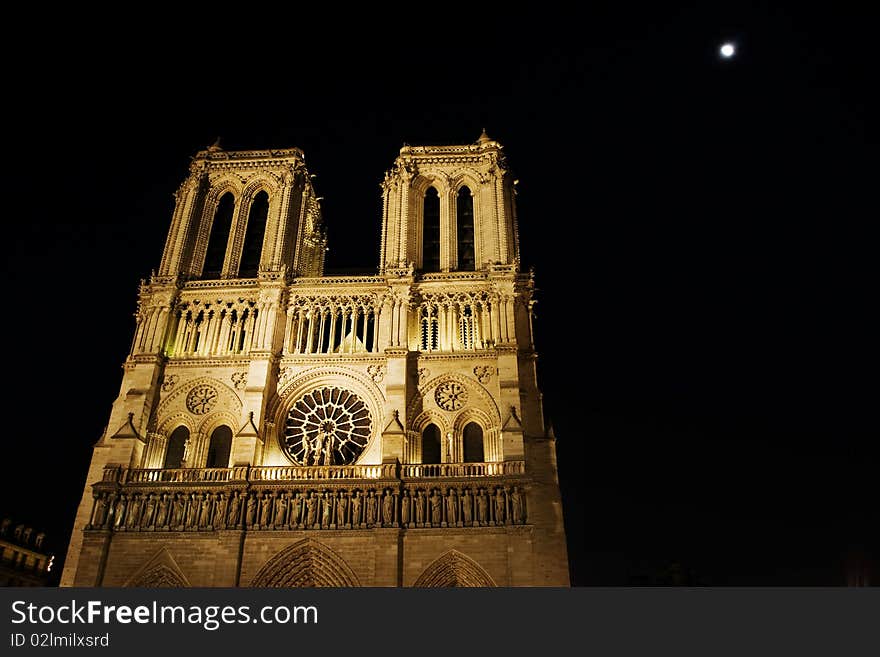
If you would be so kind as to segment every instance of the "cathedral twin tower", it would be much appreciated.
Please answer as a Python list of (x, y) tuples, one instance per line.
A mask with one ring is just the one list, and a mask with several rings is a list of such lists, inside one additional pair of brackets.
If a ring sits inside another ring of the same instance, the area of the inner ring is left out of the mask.
[(68, 586), (568, 586), (568, 568), (553, 437), (545, 431), (532, 336), (533, 277), (520, 271), (514, 185), (499, 144), (484, 133), (474, 145), (404, 147), (384, 180), (380, 261), (377, 275), (323, 276), (326, 239), (320, 208), (301, 150), (224, 151), (217, 144), (197, 154), (180, 189), (158, 273), (140, 286), (135, 334), (106, 430), (94, 449), (61, 581)]

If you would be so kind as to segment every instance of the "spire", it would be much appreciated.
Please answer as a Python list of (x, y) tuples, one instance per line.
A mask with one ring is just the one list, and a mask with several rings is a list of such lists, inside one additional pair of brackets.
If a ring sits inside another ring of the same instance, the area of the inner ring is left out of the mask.
[(482, 144), (480, 145), (485, 144), (491, 141), (492, 141), (489, 136), (488, 136), (485, 128), (484, 127), (480, 136), (477, 141), (477, 143)]

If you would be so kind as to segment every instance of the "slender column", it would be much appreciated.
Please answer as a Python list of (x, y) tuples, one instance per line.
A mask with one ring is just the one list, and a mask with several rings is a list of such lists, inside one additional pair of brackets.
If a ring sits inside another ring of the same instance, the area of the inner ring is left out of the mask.
[(313, 338), (315, 331), (315, 318), (316, 308), (312, 307), (307, 311), (308, 317), (308, 330), (306, 338), (306, 342), (305, 353), (308, 354), (312, 353), (313, 343)]
[(256, 335), (259, 316), (260, 312), (254, 307), (248, 310), (248, 326), (244, 348), (245, 353), (249, 352), (255, 343), (258, 347), (260, 343)]
[(302, 336), (306, 322), (305, 312), (301, 307), (297, 313), (298, 317), (297, 318), (296, 339), (294, 346), (294, 353), (301, 353), (302, 347), (304, 346), (302, 342)]
[(361, 315), (363, 319), (363, 323), (361, 343), (365, 351), (370, 351), (370, 347), (367, 342), (368, 331), (369, 317), (369, 313), (367, 308), (361, 308)]
[(229, 351), (229, 346), (230, 334), (232, 326), (231, 310), (227, 310), (223, 311), (220, 322), (220, 328), (216, 352), (220, 355), (226, 355)]
[(373, 308), (372, 316), (373, 322), (373, 341), (372, 352), (376, 353), (379, 349), (379, 317), (380, 307), (377, 306)]
[(286, 355), (291, 352), (292, 348), (291, 343), (293, 339), (293, 330), (295, 309), (288, 307), (285, 317), (284, 342), (283, 343), (282, 354)]
[(331, 307), (330, 312), (330, 331), (328, 343), (328, 353), (332, 353), (334, 349), (335, 336), (337, 319), (337, 313), (343, 321), (343, 340), (344, 338), (344, 311), (334, 307)]
[(327, 316), (326, 309), (322, 308), (320, 310), (320, 321), (318, 337), (318, 342), (317, 346), (316, 353), (321, 353), (323, 348), (324, 342), (324, 338), (326, 326), (326, 322)]

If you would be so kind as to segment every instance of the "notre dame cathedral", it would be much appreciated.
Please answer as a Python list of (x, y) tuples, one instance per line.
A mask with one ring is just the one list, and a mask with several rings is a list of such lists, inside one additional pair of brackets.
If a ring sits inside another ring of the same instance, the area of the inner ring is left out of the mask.
[(404, 146), (381, 185), (383, 202), (379, 265), (376, 275), (324, 276), (327, 240), (318, 199), (301, 150), (226, 151), (216, 144), (197, 154), (179, 190), (159, 270), (139, 287), (135, 334), (108, 425), (94, 449), (63, 572), (62, 586), (425, 586), (568, 586), (568, 563), (552, 431), (545, 430), (532, 335), (533, 276), (520, 271), (515, 186), (500, 144), (483, 133), (475, 144), (448, 146)]

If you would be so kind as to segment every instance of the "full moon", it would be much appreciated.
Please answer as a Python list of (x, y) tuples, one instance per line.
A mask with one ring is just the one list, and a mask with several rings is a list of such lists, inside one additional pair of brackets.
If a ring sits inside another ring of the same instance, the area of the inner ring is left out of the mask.
[(724, 43), (720, 48), (720, 54), (725, 58), (729, 58), (733, 56), (735, 52), (735, 46), (731, 43)]

